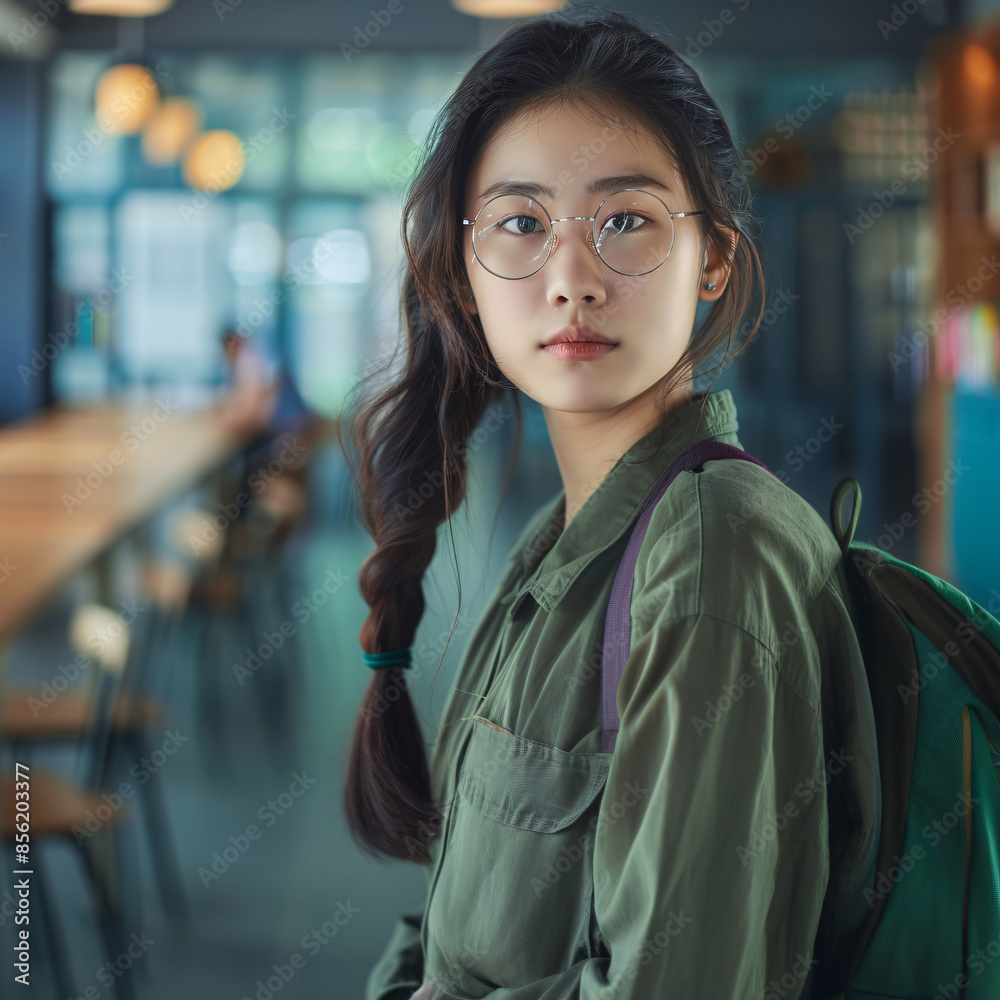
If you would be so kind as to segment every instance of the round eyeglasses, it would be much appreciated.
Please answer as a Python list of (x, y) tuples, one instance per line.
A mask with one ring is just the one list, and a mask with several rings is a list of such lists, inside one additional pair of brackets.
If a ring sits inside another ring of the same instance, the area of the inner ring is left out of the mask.
[(618, 273), (635, 276), (651, 272), (664, 263), (671, 252), (674, 235), (673, 219), (706, 214), (705, 210), (673, 213), (656, 194), (637, 188), (625, 188), (611, 194), (602, 201), (593, 217), (571, 217), (553, 220), (543, 205), (527, 195), (502, 194), (486, 202), (473, 220), (462, 219), (462, 225), (471, 225), (474, 254), (484, 268), (500, 278), (518, 279), (534, 275), (546, 262), (559, 240), (552, 226), (567, 221), (590, 221), (594, 224), (586, 236), (589, 247), (607, 266)]

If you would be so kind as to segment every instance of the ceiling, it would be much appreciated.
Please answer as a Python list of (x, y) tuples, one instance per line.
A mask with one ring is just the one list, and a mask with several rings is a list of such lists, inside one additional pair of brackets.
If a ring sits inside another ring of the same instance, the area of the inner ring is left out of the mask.
[[(367, 27), (371, 39), (365, 50), (471, 52), (487, 47), (509, 22), (475, 18), (455, 10), (447, 0), (178, 0), (163, 14), (140, 20), (70, 14), (62, 2), (45, 27), (54, 31), (56, 47), (113, 50), (126, 39), (143, 44), (146, 51), (339, 52)], [(784, 55), (834, 54), (874, 56), (914, 56), (957, 26), (965, 10), (962, 0), (923, 0), (909, 17), (891, 0), (649, 0), (636, 0), (627, 4), (609, 3), (610, 7), (641, 18), (647, 26), (684, 54), (693, 41), (710, 41), (711, 54)], [(38, 16), (39, 4), (17, 0), (25, 13)], [(385, 25), (374, 22), (371, 11), (380, 12)]]

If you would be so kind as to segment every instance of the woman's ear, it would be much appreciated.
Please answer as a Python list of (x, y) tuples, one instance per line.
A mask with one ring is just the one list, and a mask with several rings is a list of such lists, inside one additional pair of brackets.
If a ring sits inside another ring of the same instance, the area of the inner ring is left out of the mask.
[(734, 230), (720, 230), (721, 234), (729, 239), (729, 251), (726, 259), (720, 254), (714, 241), (708, 239), (703, 261), (703, 268), (700, 277), (699, 298), (703, 301), (714, 301), (721, 296), (727, 283), (740, 233)]

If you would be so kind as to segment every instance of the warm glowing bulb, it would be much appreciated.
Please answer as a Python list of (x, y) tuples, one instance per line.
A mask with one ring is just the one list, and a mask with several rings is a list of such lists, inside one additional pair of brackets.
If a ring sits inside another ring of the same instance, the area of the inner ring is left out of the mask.
[(185, 154), (182, 166), (182, 172), (185, 183), (194, 188), (216, 192), (228, 189), (237, 183), (242, 176), (245, 160), (242, 144), (235, 134), (226, 130), (214, 130), (202, 134), (195, 139)]
[(161, 13), (173, 5), (173, 0), (69, 0), (69, 8), (71, 12), (78, 14), (129, 17), (144, 17)]
[(983, 89), (995, 87), (997, 82), (997, 69), (993, 57), (983, 46), (977, 43), (972, 43), (966, 47), (964, 54), (964, 63), (966, 72), (971, 81)]
[(562, 10), (566, 5), (566, 0), (452, 0), (453, 6), (461, 12), (474, 16), (486, 18), (502, 18), (531, 17), (547, 11)]
[(102, 74), (97, 85), (95, 99), (95, 110), (99, 124), (107, 132), (120, 135), (128, 135), (137, 133), (160, 101), (157, 84), (147, 69), (138, 64), (120, 64), (111, 67)]
[(177, 160), (196, 134), (201, 124), (201, 108), (195, 100), (182, 98), (167, 98), (155, 109), (146, 122), (142, 132), (141, 143), (142, 154), (146, 162), (155, 166), (166, 166)]

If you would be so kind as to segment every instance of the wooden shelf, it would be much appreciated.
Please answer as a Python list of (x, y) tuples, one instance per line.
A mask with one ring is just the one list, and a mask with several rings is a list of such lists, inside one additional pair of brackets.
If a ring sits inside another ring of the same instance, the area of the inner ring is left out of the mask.
[[(954, 307), (955, 291), (962, 285), (966, 290), (960, 294), (966, 305), (1000, 299), (1000, 271), (993, 275), (973, 294), (967, 285), (982, 267), (981, 257), (1000, 256), (1000, 235), (989, 232), (985, 220), (986, 180), (983, 169), (987, 147), (1000, 143), (1000, 22), (977, 25), (944, 39), (930, 51), (936, 103), (930, 135), (949, 129), (959, 137), (944, 149), (937, 164), (934, 221), (938, 257), (933, 310)], [(938, 377), (936, 362), (932, 359), (929, 379), (922, 389), (917, 410), (918, 482), (929, 485), (942, 477), (955, 444), (950, 402), (954, 386)], [(920, 519), (917, 544), (920, 566), (947, 580), (954, 580), (955, 564), (952, 505), (950, 491)]]

